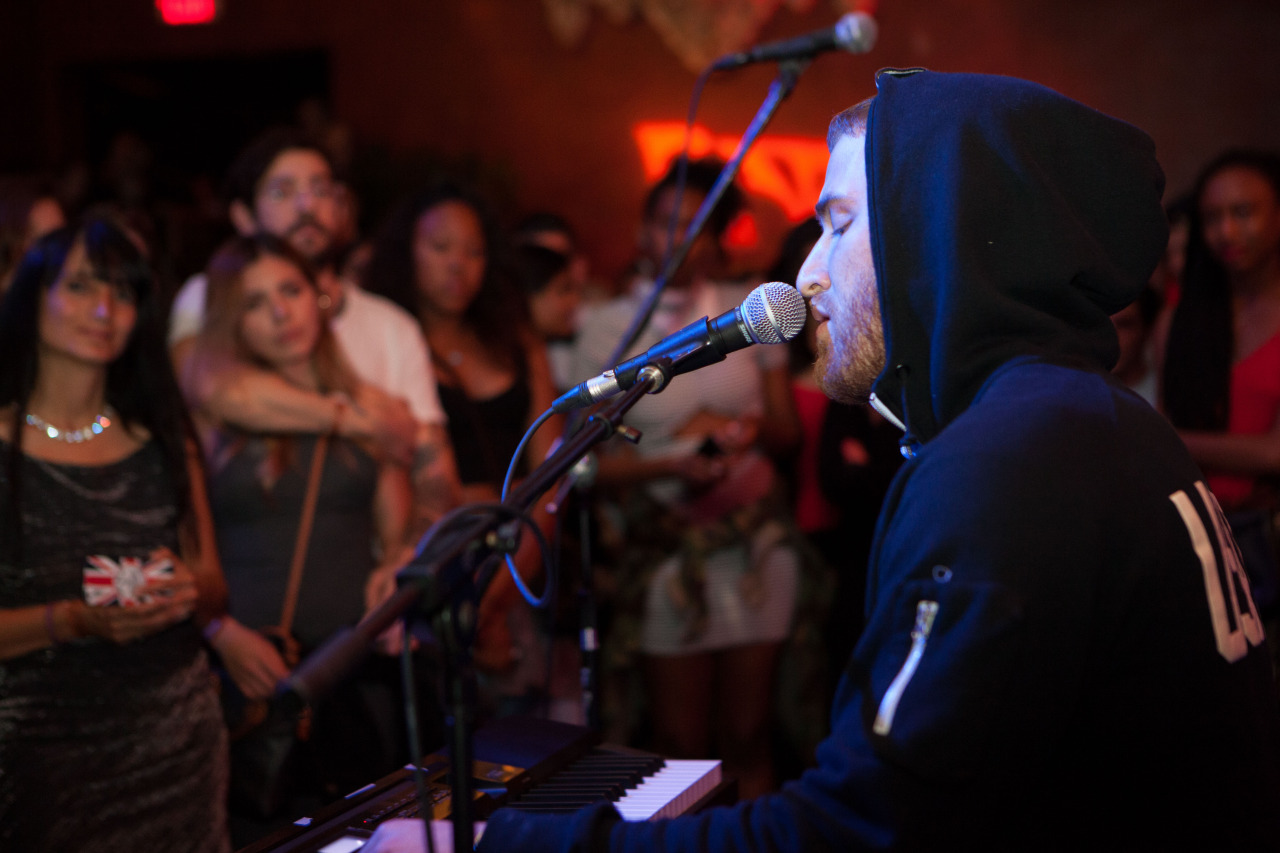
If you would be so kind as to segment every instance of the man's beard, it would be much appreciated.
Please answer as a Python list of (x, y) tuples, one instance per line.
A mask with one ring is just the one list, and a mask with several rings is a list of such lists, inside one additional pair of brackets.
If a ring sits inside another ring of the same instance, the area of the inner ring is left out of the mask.
[[(298, 218), (286, 231), (282, 236), (288, 242), (307, 259), (315, 270), (321, 270), (328, 267), (335, 255), (332, 232), (307, 213), (301, 213)], [(317, 250), (309, 250), (297, 245), (294, 241), (295, 235), (308, 226), (323, 235), (323, 246)]]
[(875, 382), (884, 368), (886, 360), (883, 333), (879, 323), (861, 324), (863, 334), (854, 347), (839, 362), (831, 337), (829, 320), (826, 336), (819, 335), (816, 340), (817, 351), (815, 377), (820, 388), (828, 397), (841, 402), (852, 404), (864, 404), (868, 402)]

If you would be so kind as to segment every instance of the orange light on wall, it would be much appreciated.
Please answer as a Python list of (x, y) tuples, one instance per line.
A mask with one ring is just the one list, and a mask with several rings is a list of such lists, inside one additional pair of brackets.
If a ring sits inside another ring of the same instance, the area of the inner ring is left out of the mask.
[(155, 0), (155, 6), (162, 21), (168, 25), (184, 25), (205, 24), (213, 22), (218, 16), (220, 9), (219, 0)]
[[(790, 221), (798, 222), (813, 215), (813, 208), (820, 194), (824, 179), (828, 153), (824, 139), (761, 135), (743, 161), (738, 178), (740, 184), (746, 191), (770, 198), (778, 203)], [(633, 135), (640, 152), (647, 182), (656, 181), (667, 169), (671, 161), (682, 149), (685, 137), (685, 124), (677, 122), (643, 122), (634, 126)], [(694, 126), (691, 136), (690, 156), (696, 158), (713, 155), (726, 160), (734, 154), (739, 143), (738, 136), (718, 136), (701, 126)]]

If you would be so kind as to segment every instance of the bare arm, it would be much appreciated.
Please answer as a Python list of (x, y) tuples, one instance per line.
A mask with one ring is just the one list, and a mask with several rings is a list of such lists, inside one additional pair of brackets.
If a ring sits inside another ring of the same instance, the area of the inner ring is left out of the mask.
[(641, 456), (629, 446), (616, 439), (610, 453), (598, 457), (597, 482), (602, 486), (621, 486), (658, 479), (675, 477), (693, 485), (709, 484), (724, 475), (724, 464), (720, 460), (696, 454), (680, 457), (667, 456), (646, 458)]
[(379, 470), (373, 508), (375, 527), (379, 548), (379, 564), (370, 575), (366, 583), (365, 592), (366, 611), (375, 607), (387, 598), (395, 589), (395, 573), (412, 555), (413, 543), (408, 537), (413, 509), (413, 492), (408, 472), (400, 466), (384, 463)]
[(192, 441), (186, 447), (188, 475), (191, 492), (191, 504), (194, 523), (191, 533), (195, 541), (182, 543), (183, 559), (195, 577), (198, 594), (196, 609), (196, 620), (203, 625), (226, 611), (228, 591), (218, 556), (212, 515), (208, 502), (206, 483), (199, 449)]
[(34, 606), (0, 610), (0, 659), (8, 659), (72, 640), (93, 637), (123, 645), (169, 627), (190, 617), (195, 607), (197, 596), (195, 579), (179, 560), (175, 562), (173, 579), (148, 584), (158, 593), (150, 602), (126, 607), (92, 607), (79, 599), (67, 599)]
[(380, 466), (374, 501), (374, 521), (381, 559), (384, 563), (398, 561), (406, 545), (412, 511), (413, 495), (408, 470), (396, 465), (384, 463)]
[(1278, 414), (1270, 430), (1263, 434), (1244, 435), (1213, 431), (1179, 430), (1179, 434), (1195, 462), (1208, 473), (1254, 476), (1280, 474), (1280, 414)]
[(1271, 432), (1258, 435), (1236, 435), (1214, 432), (1180, 431), (1180, 435), (1195, 461), (1204, 469), (1211, 472), (1250, 476), (1280, 473), (1280, 431), (1274, 428)]
[(53, 602), (48, 608), (44, 605), (0, 610), (0, 660), (10, 659), (74, 638), (69, 609), (77, 604), (74, 600)]
[[(544, 412), (551, 407), (557, 396), (553, 382), (545, 345), (542, 341), (529, 336), (526, 340), (526, 350), (531, 396), (531, 405), (526, 421), (526, 429)], [(563, 433), (564, 417), (558, 414), (550, 417), (530, 440), (528, 450), (530, 466), (534, 467), (547, 457), (554, 442)]]
[(195, 339), (187, 337), (173, 346), (172, 356), (184, 394), (192, 407), (201, 410), (213, 421), (233, 425), (245, 431), (283, 433), (324, 433), (333, 426), (336, 411), (334, 399), (299, 388), (274, 373), (237, 362), (213, 359), (197, 352)]
[(174, 345), (172, 355), (184, 394), (190, 406), (211, 422), (228, 424), (249, 432), (284, 433), (324, 433), (336, 429), (343, 437), (372, 442), (381, 453), (407, 464), (411, 456), (417, 426), (404, 403), (367, 384), (362, 385), (352, 405), (345, 405), (339, 398), (300, 388), (276, 373), (240, 362), (197, 352), (195, 339), (187, 338)]
[[(733, 454), (757, 445), (774, 455), (784, 455), (794, 449), (800, 438), (800, 425), (790, 388), (790, 378), (784, 365), (763, 372), (764, 413), (759, 417), (731, 417), (703, 410), (698, 412), (676, 432), (681, 436), (707, 436), (713, 438), (722, 450)], [(724, 463), (695, 453), (682, 457), (642, 457), (627, 447), (615, 443), (615, 453), (600, 457), (597, 478), (602, 485), (619, 485), (675, 476), (694, 486), (711, 484), (725, 473)]]
[(445, 427), (439, 424), (420, 424), (411, 473), (414, 496), (414, 510), (410, 526), (410, 539), (416, 541), (435, 521), (459, 503), (461, 488), (455, 460)]

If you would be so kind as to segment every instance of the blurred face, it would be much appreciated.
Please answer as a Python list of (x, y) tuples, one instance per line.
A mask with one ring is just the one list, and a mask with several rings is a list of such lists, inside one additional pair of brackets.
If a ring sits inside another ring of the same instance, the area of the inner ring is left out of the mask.
[(1280, 250), (1280, 201), (1271, 185), (1264, 176), (1247, 167), (1228, 167), (1217, 173), (1206, 182), (1199, 201), (1205, 242), (1211, 252), (1231, 275), (1251, 274), (1275, 259)]
[(870, 211), (867, 205), (864, 136), (843, 136), (831, 152), (822, 195), (816, 210), (823, 232), (798, 274), (797, 285), (809, 301), (817, 351), (816, 378), (821, 389), (831, 398), (850, 403), (867, 401), (874, 383), (884, 367), (886, 359), (879, 302), (869, 234)]
[[(639, 246), (641, 254), (651, 260), (657, 270), (664, 260), (669, 245), (667, 239), (672, 213), (675, 208), (675, 188), (669, 188), (660, 194), (652, 213), (642, 225), (639, 237)], [(680, 286), (688, 283), (701, 274), (706, 274), (712, 267), (716, 259), (714, 238), (704, 229), (689, 252), (684, 263), (669, 285)], [(686, 188), (681, 200), (673, 240), (678, 246), (706, 197), (696, 191)]]
[(286, 369), (309, 361), (318, 341), (322, 320), (317, 291), (293, 263), (277, 256), (265, 255), (245, 269), (242, 275), (242, 310), (239, 328), (240, 340), (252, 356), (277, 369)]
[(415, 228), (413, 248), (417, 287), (424, 309), (439, 316), (459, 317), (464, 313), (480, 291), (486, 268), (486, 243), (479, 216), (468, 204), (448, 200), (425, 211), (418, 219)]
[(305, 257), (314, 262), (321, 262), (331, 248), (338, 225), (338, 214), (334, 183), (328, 163), (319, 153), (305, 149), (288, 149), (278, 155), (259, 181), (253, 207), (253, 215), (258, 229), (286, 240)]
[(40, 357), (58, 356), (93, 365), (104, 366), (115, 360), (125, 349), (137, 319), (135, 295), (128, 286), (114, 284), (96, 277), (82, 243), (78, 240), (69, 252), (62, 271), (46, 293), (39, 314)]
[(582, 286), (573, 276), (571, 270), (567, 269), (554, 278), (540, 291), (529, 298), (530, 313), (535, 330), (544, 340), (560, 340), (572, 338), (576, 331), (576, 317), (582, 294)]

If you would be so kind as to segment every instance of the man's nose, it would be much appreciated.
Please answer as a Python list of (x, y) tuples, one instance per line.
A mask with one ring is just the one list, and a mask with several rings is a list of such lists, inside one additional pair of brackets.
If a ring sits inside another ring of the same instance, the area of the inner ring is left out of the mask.
[(829, 287), (828, 271), (825, 260), (825, 253), (818, 251), (823, 241), (819, 240), (813, 247), (797, 274), (796, 287), (807, 300)]

